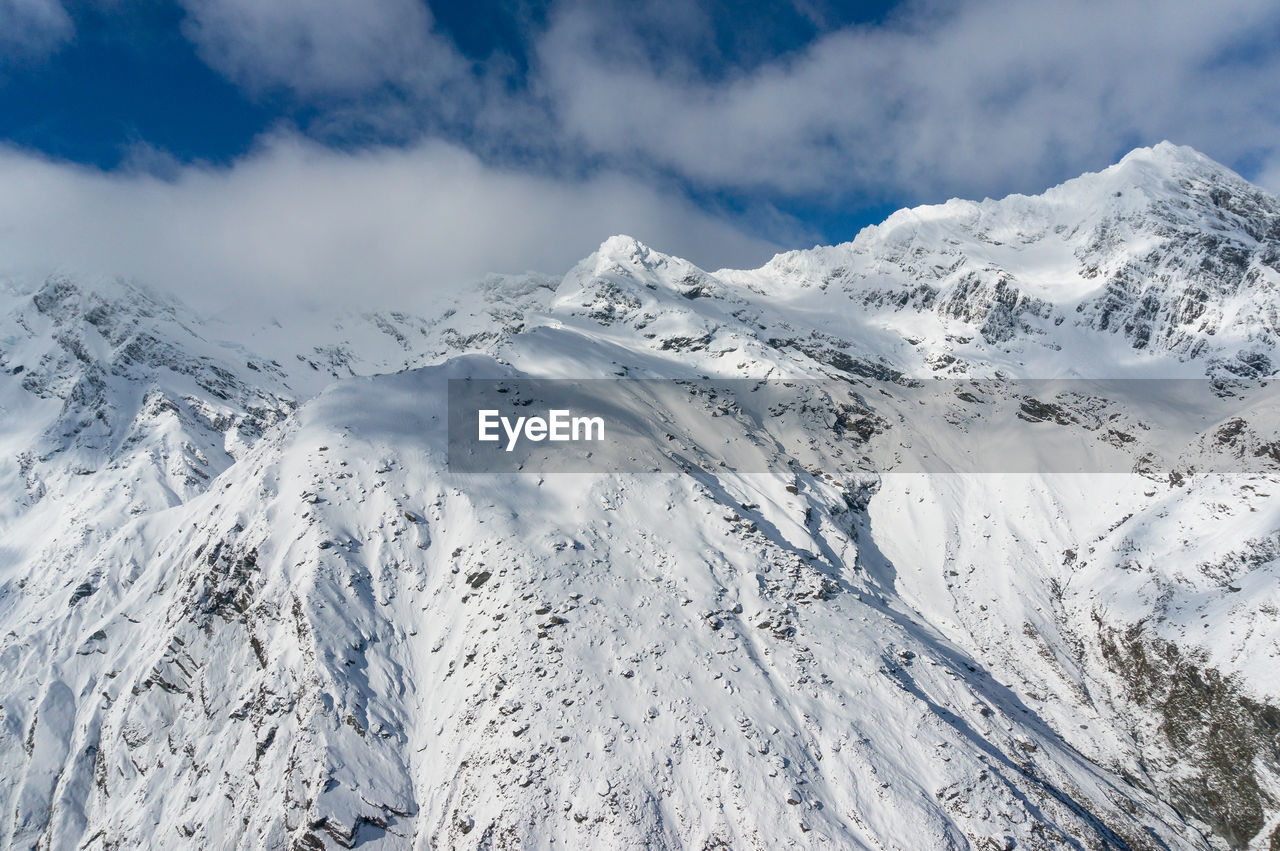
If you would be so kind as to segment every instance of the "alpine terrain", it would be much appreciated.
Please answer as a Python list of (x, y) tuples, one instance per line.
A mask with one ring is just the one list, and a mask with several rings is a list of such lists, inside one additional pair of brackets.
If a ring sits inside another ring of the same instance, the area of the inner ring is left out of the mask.
[[(846, 244), (781, 254), (760, 269), (708, 271), (619, 235), (564, 275), (491, 277), (432, 311), (279, 316), (253, 327), (198, 315), (167, 296), (112, 278), (9, 281), (0, 300), (0, 846), (25, 849), (210, 848), (1280, 848), (1280, 420), (1274, 411), (1205, 420), (1199, 441), (1159, 457), (1146, 436), (1155, 426), (1116, 400), (1076, 393), (1032, 396), (1023, 379), (1187, 379), (1214, 398), (1235, 399), (1280, 371), (1280, 201), (1190, 149), (1163, 143), (1042, 194), (901, 210)], [(809, 407), (803, 439), (822, 463), (783, 458), (764, 472), (700, 461), (677, 429), (669, 441), (690, 463), (637, 473), (461, 473), (448, 467), (448, 378), (820, 379), (859, 400)], [(870, 461), (872, 443), (908, 448), (904, 393), (942, 386), (960, 442), (992, 433), (993, 411), (1012, 405), (1024, 426), (1106, 448), (1109, 468), (928, 471)]]

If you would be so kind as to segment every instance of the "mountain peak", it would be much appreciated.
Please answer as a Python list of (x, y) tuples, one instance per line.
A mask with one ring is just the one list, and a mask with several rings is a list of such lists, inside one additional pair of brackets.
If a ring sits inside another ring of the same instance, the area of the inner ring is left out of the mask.
[(1143, 176), (1181, 177), (1192, 173), (1235, 181), (1244, 182), (1243, 178), (1225, 166), (1189, 146), (1175, 144), (1166, 140), (1152, 146), (1135, 148), (1113, 165), (1098, 173), (1103, 175), (1122, 176), (1141, 184)]
[(1096, 173), (1086, 173), (1046, 192), (1045, 198), (1067, 188), (1108, 193), (1130, 189), (1140, 190), (1150, 196), (1186, 193), (1185, 182), (1189, 180), (1201, 184), (1220, 184), (1239, 192), (1259, 190), (1234, 171), (1191, 147), (1163, 141), (1153, 146), (1135, 148), (1114, 164)]
[(662, 252), (631, 236), (623, 234), (619, 234), (607, 238), (594, 253), (582, 262), (597, 267), (606, 267), (610, 265), (650, 270), (664, 266), (673, 266), (695, 268), (693, 264), (683, 258)]
[(1214, 162), (1190, 146), (1180, 145), (1164, 140), (1153, 145), (1134, 148), (1118, 161), (1117, 166), (1132, 161), (1146, 161), (1171, 163)]
[(638, 250), (649, 250), (647, 246), (637, 239), (627, 234), (616, 234), (604, 239), (596, 253), (611, 254), (621, 252), (630, 252)]

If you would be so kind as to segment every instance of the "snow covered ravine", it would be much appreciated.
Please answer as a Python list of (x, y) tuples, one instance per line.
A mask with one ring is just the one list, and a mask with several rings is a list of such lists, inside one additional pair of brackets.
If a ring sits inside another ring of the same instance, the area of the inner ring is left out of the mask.
[[(199, 317), (175, 301), (124, 281), (58, 278), (3, 289), (0, 298), (0, 696), (0, 845), (16, 848), (1247, 848), (1280, 849), (1280, 428), (1276, 417), (1207, 423), (1205, 444), (1159, 466), (1141, 454), (1143, 423), (1120, 426), (1095, 401), (1022, 400), (1017, 378), (1197, 378), (1224, 392), (1275, 376), (1280, 323), (1280, 201), (1190, 149), (1162, 144), (1043, 194), (903, 210), (844, 245), (783, 254), (760, 269), (709, 272), (619, 235), (563, 276), (491, 277), (433, 313), (301, 314), (247, 327)], [(898, 434), (883, 387), (971, 379), (1050, 427), (1105, 436), (1130, 463), (1114, 472), (920, 473), (860, 463), (862, 438), (834, 411), (818, 411), (806, 439), (827, 462), (748, 473), (710, 464), (639, 474), (461, 474), (447, 466), (447, 380), (488, 374), (543, 378), (820, 378), (862, 388), (884, 435)], [(1240, 462), (1225, 473), (1205, 461), (1216, 453)]]

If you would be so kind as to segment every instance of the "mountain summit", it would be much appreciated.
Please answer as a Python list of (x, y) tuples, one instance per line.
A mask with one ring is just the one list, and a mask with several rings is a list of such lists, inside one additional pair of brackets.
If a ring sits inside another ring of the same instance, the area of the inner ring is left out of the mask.
[[(1280, 314), (1280, 201), (1191, 150), (1164, 143), (1042, 194), (901, 210), (847, 244), (781, 254), (760, 269), (708, 271), (618, 235), (563, 276), (491, 277), (427, 317), (384, 312), (229, 327), (129, 284), (52, 278), (34, 290), (8, 286), (0, 313), (0, 478), (7, 493), (0, 523), (0, 840), (11, 847), (575, 847), (1156, 848), (1275, 847), (1280, 841), (1280, 499), (1280, 429), (1266, 417), (1205, 423), (1205, 439), (1157, 469), (1143, 441), (1153, 426), (1116, 402), (1078, 393), (1032, 399), (1020, 379), (1181, 379), (1226, 396), (1275, 377)], [(448, 467), (448, 379), (469, 377), (612, 379), (815, 379), (858, 396), (860, 408), (815, 406), (802, 437), (832, 462), (749, 474), (710, 463), (637, 475), (459, 474)], [(920, 474), (866, 464), (865, 445), (904, 433), (907, 390), (943, 386), (961, 432), (978, 437), (1003, 403), (1046, 432), (1106, 444), (1125, 465), (1117, 474)], [(1244, 472), (1214, 473), (1206, 458), (1241, 459)]]

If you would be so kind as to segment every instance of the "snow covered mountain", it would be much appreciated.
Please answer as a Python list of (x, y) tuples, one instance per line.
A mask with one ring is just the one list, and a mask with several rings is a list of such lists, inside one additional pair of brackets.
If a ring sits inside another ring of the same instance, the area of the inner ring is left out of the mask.
[[(1273, 377), (1280, 326), (1280, 201), (1191, 150), (1163, 144), (1036, 196), (902, 210), (845, 245), (782, 254), (758, 270), (709, 272), (619, 236), (561, 277), (493, 277), (434, 313), (282, 318), (252, 329), (208, 319), (126, 282), (57, 279), (5, 289), (0, 335), (0, 580), (0, 843), (13, 848), (509, 847), (1280, 848), (1280, 419), (1270, 416), (1206, 423), (1206, 442), (1157, 468), (1144, 455), (1141, 422), (1125, 433), (1096, 398), (1025, 399), (1019, 378), (1194, 378), (1223, 395)], [(712, 465), (630, 475), (458, 474), (447, 466), (447, 379), (473, 376), (560, 378), (825, 378), (860, 392), (877, 434), (841, 427), (840, 411), (819, 411), (805, 437), (829, 463), (750, 474)], [(861, 442), (899, 439), (898, 388), (944, 380), (948, 389), (982, 381), (971, 433), (984, 429), (1001, 399), (1043, 426), (1114, 443), (1122, 472), (927, 475), (857, 461)], [(1214, 472), (1213, 454), (1241, 459), (1241, 470)]]

